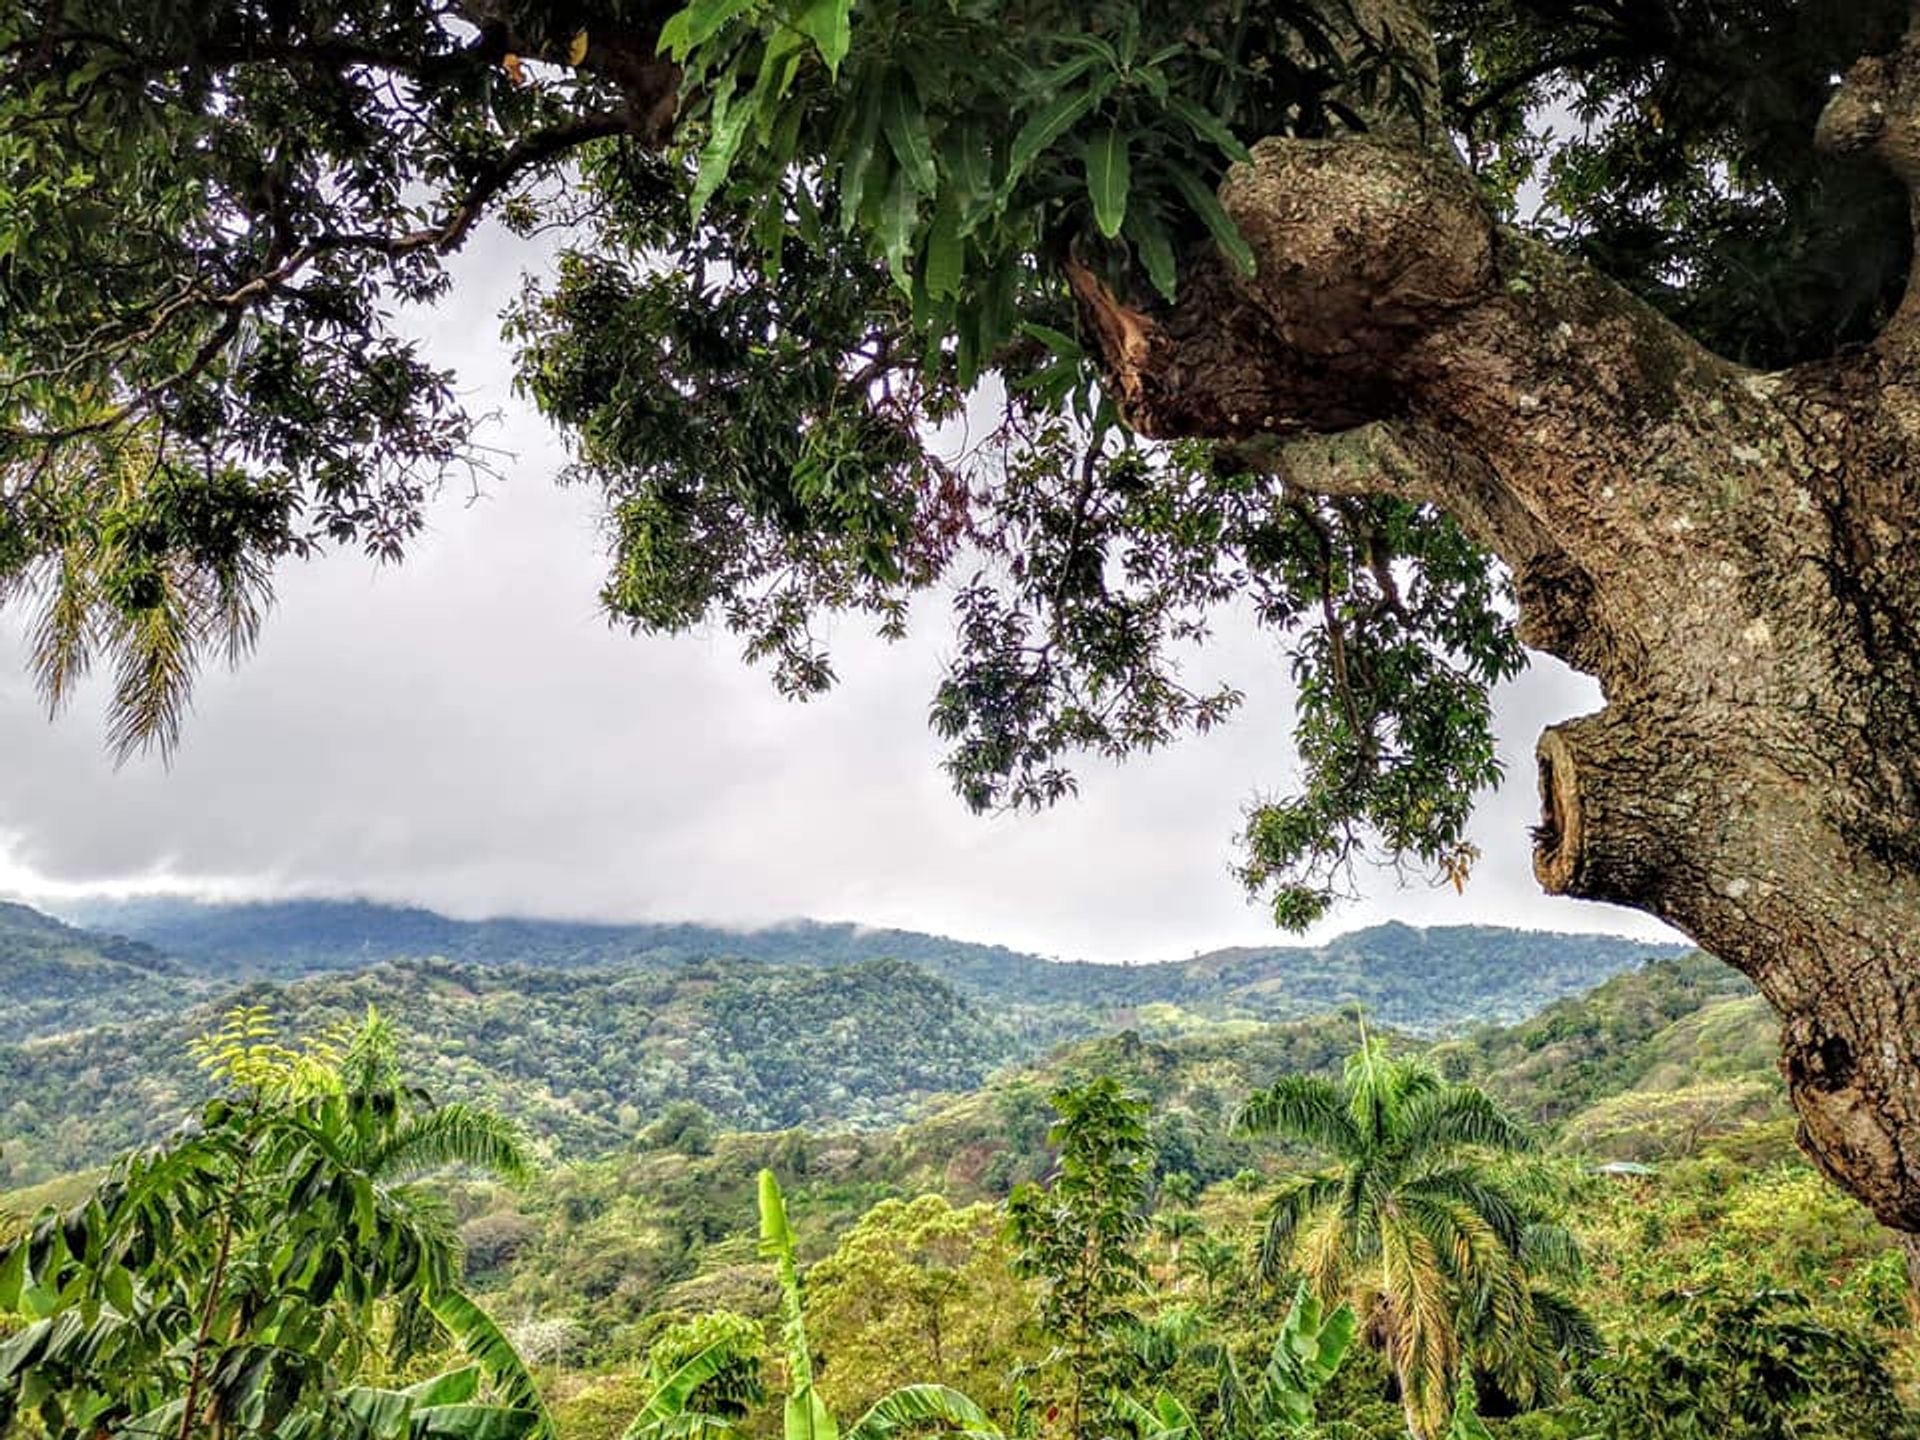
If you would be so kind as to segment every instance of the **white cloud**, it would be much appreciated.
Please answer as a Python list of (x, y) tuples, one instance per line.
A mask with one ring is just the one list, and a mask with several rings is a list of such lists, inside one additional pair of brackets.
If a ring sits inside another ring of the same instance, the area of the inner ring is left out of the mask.
[[(953, 933), (1062, 955), (1133, 961), (1273, 938), (1230, 878), (1231, 836), (1248, 796), (1286, 783), (1287, 712), (1278, 663), (1248, 627), (1230, 628), (1208, 658), (1250, 693), (1247, 710), (1228, 728), (1121, 767), (1085, 766), (1082, 797), (1040, 817), (972, 818), (948, 792), (924, 718), (945, 644), (942, 603), (924, 605), (913, 641), (885, 647), (847, 623), (836, 637), (841, 689), (805, 707), (789, 704), (739, 661), (728, 635), (639, 640), (608, 630), (595, 604), (602, 563), (592, 496), (552, 486), (558, 443), (507, 391), (508, 366), (493, 325), (520, 262), (482, 246), (453, 307), (422, 326), (440, 355), (459, 358), (476, 407), (504, 412), (493, 441), (516, 453), (504, 480), (476, 503), (450, 492), (433, 509), (431, 530), (405, 567), (380, 572), (349, 555), (287, 572), (261, 650), (237, 673), (208, 675), (173, 770), (139, 759), (116, 773), (103, 751), (97, 693), (49, 727), (9, 635), (0, 651), (0, 889), (44, 897), (95, 888), (197, 888), (220, 894), (345, 893), (424, 903), (460, 915), (511, 913), (759, 922), (804, 915)], [(1486, 857), (1468, 893), (1399, 888), (1384, 874), (1327, 929), (1394, 917), (1417, 923), (1503, 923), (1663, 934), (1643, 916), (1541, 897), (1527, 869), (1533, 739), (1541, 724), (1595, 705), (1588, 682), (1543, 663), (1500, 697), (1510, 783), (1487, 803), (1475, 831)]]

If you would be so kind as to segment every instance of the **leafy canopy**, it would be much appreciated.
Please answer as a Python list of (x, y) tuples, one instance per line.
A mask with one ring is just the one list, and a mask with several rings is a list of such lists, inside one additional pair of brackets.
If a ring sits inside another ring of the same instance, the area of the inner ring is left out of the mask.
[(1299, 695), (1297, 787), (1250, 811), (1242, 874), (1288, 925), (1322, 914), (1363, 855), (1463, 878), (1470, 799), (1497, 777), (1487, 692), (1521, 665), (1505, 580), (1442, 516), (1398, 503), (1316, 499), (1224, 448), (1142, 445), (1118, 420), (1088, 356), (1071, 282), (1092, 277), (1131, 305), (1204, 307), (1251, 257), (1213, 197), (1217, 180), (1263, 136), (1331, 134), (1393, 112), (1459, 140), (1496, 204), (1514, 213), (1530, 180), (1546, 199), (1529, 221), (1732, 353), (1763, 363), (1822, 354), (1871, 332), (1908, 263), (1902, 207), (1882, 176), (1813, 158), (1812, 123), (1837, 71), (1899, 30), (1902, 0), (1675, 0), (1661, 7), (1438, 0), (1441, 100), (1425, 107), (1391, 36), (1358, 31), (1347, 0), (1086, 0), (212, 0), (24, 0), (0, 21), (0, 600), (29, 607), (40, 685), (57, 706), (97, 659), (113, 664), (111, 738), (120, 752), (175, 743), (195, 668), (255, 640), (278, 564), (332, 546), (401, 555), (435, 486), (485, 457), (453, 377), (424, 363), (393, 311), (444, 297), (446, 259), (484, 218), (559, 237), (560, 258), (509, 317), (521, 384), (569, 440), (572, 479), (605, 496), (611, 557), (602, 600), (614, 621), (652, 632), (725, 622), (790, 695), (815, 695), (835, 678), (815, 621), (851, 610), (898, 636), (923, 591), (950, 591), (957, 645), (930, 711), (956, 791), (973, 807), (1045, 805), (1073, 791), (1076, 754), (1125, 755), (1224, 720), (1241, 698), (1231, 683), (1188, 678), (1221, 610), (1251, 614), (1283, 648)]
[[(0, 1312), (26, 1322), (0, 1349), (0, 1431), (31, 1414), (53, 1435), (380, 1440), (515, 1440), (554, 1433), (526, 1369), (491, 1318), (458, 1287), (459, 1254), (449, 1210), (413, 1177), (453, 1164), (523, 1179), (530, 1165), (518, 1133), (496, 1117), (457, 1106), (437, 1107), (399, 1080), (393, 1031), (373, 1013), (359, 1029), (297, 1048), (283, 1043), (264, 1011), (242, 1008), (195, 1048), (223, 1091), (179, 1139), (121, 1160), (89, 1197), (65, 1213), (50, 1210), (0, 1252)], [(450, 1341), (463, 1363), (410, 1386), (392, 1380), (415, 1358), (440, 1358)]]

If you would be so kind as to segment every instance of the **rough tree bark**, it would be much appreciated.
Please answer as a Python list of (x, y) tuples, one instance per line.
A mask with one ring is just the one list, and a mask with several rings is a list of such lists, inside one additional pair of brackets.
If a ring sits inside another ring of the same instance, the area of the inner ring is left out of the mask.
[[(1147, 435), (1229, 440), (1307, 492), (1397, 494), (1451, 511), (1516, 576), (1523, 639), (1600, 679), (1606, 708), (1548, 730), (1537, 746), (1542, 810), (1533, 863), (1547, 891), (1631, 906), (1666, 920), (1751, 977), (1783, 1019), (1783, 1066), (1809, 1154), (1891, 1228), (1920, 1233), (1920, 527), (1920, 283), (1874, 347), (1780, 373), (1753, 373), (1716, 357), (1618, 287), (1496, 223), (1465, 170), (1445, 149), (1393, 133), (1262, 143), (1221, 194), (1260, 260), (1252, 279), (1219, 269), (1162, 312), (1105, 316), (1106, 360), (1130, 421)], [(1877, 155), (1920, 190), (1920, 17), (1897, 53), (1857, 64), (1820, 125), (1823, 144)], [(1391, 0), (1384, 17), (1406, 40), (1416, 27), (1408, 0)]]

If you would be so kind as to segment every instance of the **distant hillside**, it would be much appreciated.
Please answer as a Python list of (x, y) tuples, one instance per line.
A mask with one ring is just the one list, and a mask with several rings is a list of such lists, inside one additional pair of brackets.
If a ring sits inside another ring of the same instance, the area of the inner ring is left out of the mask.
[(80, 930), (25, 906), (0, 902), (0, 1041), (64, 1031), (178, 1002), (183, 994), (197, 992), (179, 967), (146, 943)]
[(185, 1049), (190, 1039), (213, 1028), (230, 1004), (261, 1004), (277, 1013), (288, 1036), (316, 1036), (377, 1006), (404, 1030), (410, 1075), (442, 1099), (479, 1100), (510, 1115), (563, 1152), (588, 1155), (628, 1142), (671, 1101), (692, 1101), (742, 1131), (802, 1125), (871, 1126), (896, 1123), (932, 1093), (972, 1089), (1020, 1050), (1014, 1031), (923, 971), (900, 962), (876, 961), (831, 969), (772, 967), (741, 961), (693, 962), (663, 970), (562, 972), (413, 961), (294, 982), (258, 982), (164, 1015), (0, 1047), (0, 1188), (99, 1163), (118, 1151), (166, 1134), (205, 1096), (207, 1087)]
[[(528, 1193), (474, 1198), (469, 1208), (505, 1211), (471, 1229), (485, 1256), (518, 1250), (503, 1268), (483, 1259), (497, 1308), (507, 1313), (572, 1313), (596, 1336), (615, 1336), (649, 1311), (759, 1303), (759, 1275), (731, 1237), (751, 1233), (757, 1168), (777, 1167), (808, 1239), (821, 1251), (863, 1210), (884, 1196), (941, 1193), (956, 1202), (995, 1198), (1050, 1169), (1048, 1094), (1059, 1085), (1111, 1074), (1151, 1102), (1149, 1133), (1156, 1171), (1191, 1175), (1247, 1220), (1265, 1208), (1262, 1179), (1306, 1157), (1232, 1134), (1230, 1118), (1252, 1089), (1286, 1073), (1337, 1076), (1358, 1037), (1350, 1019), (1325, 1017), (1283, 1024), (1218, 1026), (1160, 1039), (1116, 1034), (1065, 1045), (1043, 1059), (1004, 1070), (979, 1090), (940, 1099), (909, 1123), (891, 1130), (731, 1134), (643, 1131), (639, 1143), (542, 1178)], [(1724, 1193), (1731, 1174), (1773, 1174), (1794, 1163), (1771, 1018), (1741, 976), (1703, 955), (1645, 964), (1518, 1027), (1494, 1027), (1431, 1047), (1443, 1070), (1494, 1088), (1515, 1111), (1537, 1124), (1551, 1149), (1579, 1162), (1618, 1157), (1667, 1163), (1713, 1142), (1738, 1144), (1749, 1162), (1709, 1185)], [(1683, 1055), (1695, 1041), (1717, 1047)]]
[[(1073, 964), (910, 932), (811, 923), (745, 933), (692, 925), (612, 926), (536, 920), (454, 921), (427, 911), (325, 901), (236, 906), (165, 903), (90, 907), (92, 921), (138, 937), (120, 940), (78, 929), (19, 906), (0, 907), (0, 948), (9, 982), (0, 998), (0, 1174), (17, 1182), (88, 1164), (176, 1125), (203, 1092), (184, 1045), (236, 1002), (269, 1005), (293, 1034), (312, 1034), (377, 1004), (407, 1031), (422, 1081), (443, 1097), (479, 1099), (513, 1114), (567, 1155), (594, 1154), (625, 1143), (671, 1102), (695, 1102), (726, 1130), (888, 1126), (914, 1114), (930, 1094), (972, 1090), (1001, 1065), (1036, 1060), (1061, 1043), (1120, 1032), (1219, 1046), (1217, 1064), (1232, 1072), (1266, 1052), (1246, 1038), (1254, 1026), (1324, 1017), (1359, 1001), (1374, 1021), (1412, 1034), (1464, 1036), (1472, 1027), (1524, 1019), (1665, 949), (1612, 937), (1549, 935), (1484, 927), (1371, 927), (1320, 946), (1239, 949), (1143, 967)], [(1576, 1049), (1546, 1063), (1516, 1055), (1514, 1069), (1547, 1063), (1577, 1087), (1584, 1062)], [(1657, 1007), (1666, 1024), (1693, 1007), (1684, 995)], [(1599, 1092), (1567, 1090), (1569, 1109)]]
[(805, 922), (748, 931), (688, 924), (612, 924), (512, 918), (461, 922), (421, 909), (332, 900), (221, 905), (167, 900), (97, 903), (77, 908), (75, 918), (140, 938), (175, 955), (204, 975), (236, 979), (354, 970), (389, 959), (437, 957), (464, 963), (569, 970), (599, 967), (659, 967), (712, 958), (738, 958), (773, 965), (836, 966), (880, 959), (910, 961), (977, 1000), (1014, 1005), (1073, 1008), (1083, 1023), (1136, 1023), (1127, 1010), (1168, 1005), (1201, 1018), (1278, 1020), (1314, 1016), (1356, 1001), (1389, 1024), (1429, 1033), (1480, 1021), (1518, 1021), (1564, 995), (1579, 993), (1646, 958), (1681, 953), (1686, 948), (1598, 935), (1561, 935), (1478, 926), (1419, 929), (1393, 923), (1360, 930), (1315, 947), (1283, 946), (1224, 950), (1186, 960), (1135, 966), (1054, 962), (1032, 954), (913, 932)]

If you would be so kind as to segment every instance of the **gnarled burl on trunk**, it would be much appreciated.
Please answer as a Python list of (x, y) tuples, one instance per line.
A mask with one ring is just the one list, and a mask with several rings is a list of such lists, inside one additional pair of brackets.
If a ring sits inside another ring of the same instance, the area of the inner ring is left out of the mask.
[[(1128, 420), (1146, 435), (1227, 440), (1301, 490), (1325, 494), (1388, 493), (1448, 509), (1515, 574), (1524, 640), (1600, 680), (1606, 708), (1549, 730), (1540, 741), (1535, 873), (1548, 891), (1631, 906), (1665, 919), (1750, 976), (1783, 1018), (1784, 1065), (1806, 1150), (1890, 1227), (1920, 1233), (1920, 530), (1920, 281), (1875, 346), (1818, 364), (1763, 374), (1723, 361), (1612, 283), (1497, 223), (1464, 168), (1442, 145), (1386, 128), (1333, 140), (1269, 139), (1228, 180), (1221, 197), (1259, 258), (1251, 278), (1217, 268), (1167, 310), (1128, 313), (1081, 277)], [(1822, 144), (1875, 155), (1920, 190), (1920, 21), (1894, 54), (1860, 61), (1820, 122)], [(1409, 9), (1399, 0), (1390, 19), (1405, 39)]]

